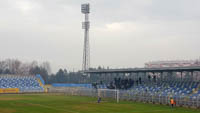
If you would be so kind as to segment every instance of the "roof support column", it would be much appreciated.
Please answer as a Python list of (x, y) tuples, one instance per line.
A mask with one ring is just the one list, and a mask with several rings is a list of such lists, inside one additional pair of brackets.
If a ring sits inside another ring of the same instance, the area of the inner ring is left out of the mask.
[(193, 79), (194, 71), (191, 71), (191, 78), (193, 82)]
[(183, 80), (182, 76), (183, 74), (182, 70), (181, 72), (181, 82)]
[(163, 81), (163, 72), (161, 70), (160, 74), (161, 82)]

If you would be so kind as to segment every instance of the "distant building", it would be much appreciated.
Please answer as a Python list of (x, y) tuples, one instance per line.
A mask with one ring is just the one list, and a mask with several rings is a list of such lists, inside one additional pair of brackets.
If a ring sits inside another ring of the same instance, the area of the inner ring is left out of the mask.
[[(193, 60), (179, 60), (163, 61), (153, 61), (145, 63), (145, 68), (155, 68), (170, 67), (185, 67), (196, 66), (200, 66), (200, 57), (199, 59)], [(200, 72), (194, 72), (193, 75), (190, 74), (192, 73), (184, 72), (183, 71), (182, 76), (180, 72), (178, 72), (176, 73), (177, 77), (181, 78), (182, 77), (186, 77), (187, 81), (189, 79), (185, 76), (187, 75), (192, 76), (193, 76), (194, 74), (195, 78), (196, 79), (192, 78), (194, 80), (198, 80), (196, 81), (200, 80)], [(152, 76), (152, 73), (150, 73), (148, 74)]]
[(198, 60), (179, 60), (165, 61), (153, 61), (145, 63), (145, 68), (155, 68), (170, 67), (181, 67), (196, 66), (200, 66), (200, 59), (196, 59)]

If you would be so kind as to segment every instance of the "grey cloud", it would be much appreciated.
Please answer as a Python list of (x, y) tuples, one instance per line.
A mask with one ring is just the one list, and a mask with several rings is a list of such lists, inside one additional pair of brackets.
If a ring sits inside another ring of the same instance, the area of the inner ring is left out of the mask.
[(81, 28), (81, 23), (84, 18), (80, 11), (80, 4), (88, 2), (91, 4), (91, 12), (90, 16), (91, 22), (91, 29), (90, 33), (91, 45), (91, 62), (92, 66), (96, 66), (101, 65), (115, 67), (136, 67), (143, 66), (144, 62), (155, 60), (194, 59), (200, 56), (198, 48), (199, 48), (200, 34), (200, 13), (199, 0), (193, 0), (191, 1), (185, 0), (127, 0), (50, 0), (0, 0), (0, 43), (1, 59), (10, 58), (16, 58), (24, 60), (29, 60), (50, 61), (54, 72), (59, 68), (67, 68), (71, 70), (74, 68), (77, 70), (81, 68), (83, 40), (83, 31)]

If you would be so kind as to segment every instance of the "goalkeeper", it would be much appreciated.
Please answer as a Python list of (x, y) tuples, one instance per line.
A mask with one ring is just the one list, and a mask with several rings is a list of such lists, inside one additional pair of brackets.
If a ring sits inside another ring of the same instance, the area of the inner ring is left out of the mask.
[(98, 100), (97, 102), (100, 103), (101, 101), (101, 97), (99, 95)]

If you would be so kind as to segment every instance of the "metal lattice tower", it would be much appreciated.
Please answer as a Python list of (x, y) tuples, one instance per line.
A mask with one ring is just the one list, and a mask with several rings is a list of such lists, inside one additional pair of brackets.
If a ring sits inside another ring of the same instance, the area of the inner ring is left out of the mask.
[(90, 6), (89, 4), (82, 4), (81, 7), (81, 11), (85, 16), (85, 22), (82, 22), (82, 27), (84, 30), (84, 42), (83, 57), (82, 70), (85, 71), (85, 70), (89, 70), (90, 64), (90, 53), (89, 38), (89, 30), (90, 24), (89, 20)]

